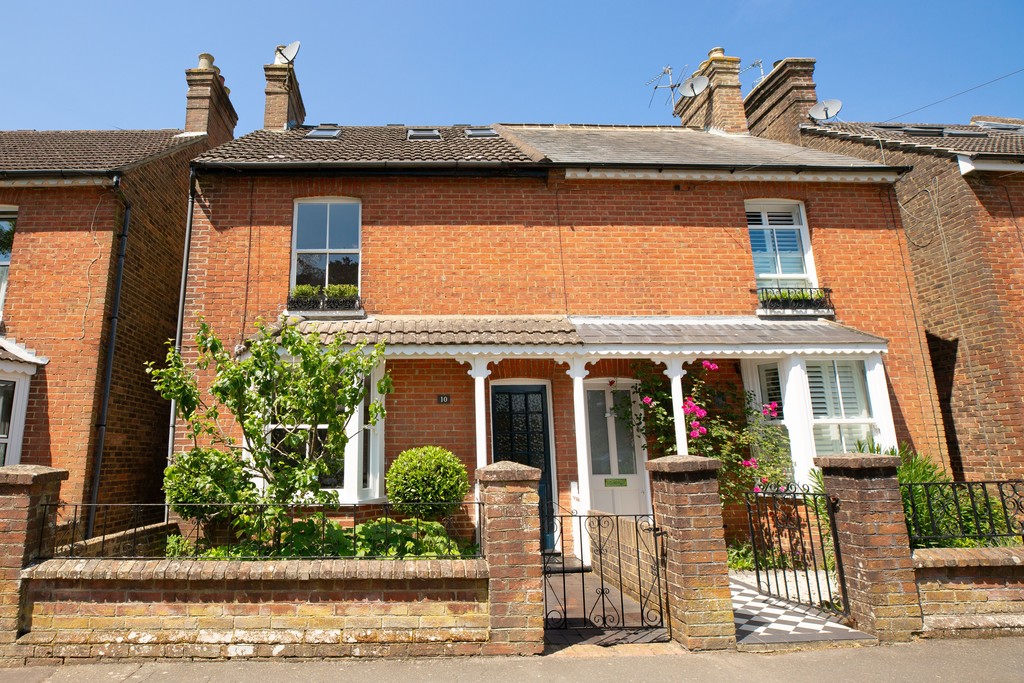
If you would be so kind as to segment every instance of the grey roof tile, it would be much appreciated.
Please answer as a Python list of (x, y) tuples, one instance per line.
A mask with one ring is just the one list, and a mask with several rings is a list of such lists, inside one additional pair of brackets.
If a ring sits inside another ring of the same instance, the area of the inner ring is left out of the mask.
[[(988, 128), (976, 125), (952, 124), (910, 124), (851, 122), (825, 122), (814, 124), (802, 124), (802, 130), (816, 134), (854, 139), (880, 140), (904, 147), (925, 149), (956, 154), (977, 155), (1024, 155), (1024, 133)], [(935, 135), (910, 134), (905, 129), (927, 130), (934, 129), (944, 133)], [(984, 137), (960, 136), (956, 132), (983, 133)]]
[(28, 130), (0, 131), (0, 172), (35, 171), (114, 171), (178, 147), (194, 143), (198, 136), (183, 135), (181, 130), (165, 129), (161, 130), (100, 130), (42, 131)]

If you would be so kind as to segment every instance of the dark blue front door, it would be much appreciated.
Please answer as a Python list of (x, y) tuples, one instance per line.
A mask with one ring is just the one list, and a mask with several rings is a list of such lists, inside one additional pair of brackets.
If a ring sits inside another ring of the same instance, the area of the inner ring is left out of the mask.
[(492, 428), (494, 461), (513, 461), (540, 469), (542, 474), (539, 487), (541, 510), (542, 538), (545, 550), (554, 547), (553, 502), (553, 489), (550, 468), (550, 438), (546, 387), (542, 385), (502, 386), (492, 386)]

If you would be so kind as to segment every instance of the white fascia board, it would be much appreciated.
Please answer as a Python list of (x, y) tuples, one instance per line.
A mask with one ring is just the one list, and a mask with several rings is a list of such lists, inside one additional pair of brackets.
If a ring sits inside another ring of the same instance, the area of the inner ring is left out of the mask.
[(744, 182), (748, 181), (787, 182), (879, 183), (893, 183), (900, 177), (896, 172), (886, 171), (759, 171), (755, 169), (735, 171), (724, 170), (681, 170), (578, 168), (568, 168), (566, 172), (566, 179), (585, 180), (620, 180), (709, 181)]
[(745, 345), (741, 344), (712, 346), (702, 345), (587, 345), (579, 346), (557, 345), (546, 346), (510, 345), (413, 345), (399, 344), (387, 346), (385, 352), (387, 358), (416, 357), (437, 357), (466, 358), (480, 356), (497, 358), (510, 357), (527, 357), (560, 359), (586, 357), (595, 359), (604, 358), (721, 357), (754, 357), (799, 355), (804, 356), (835, 355), (867, 355), (875, 353), (887, 353), (887, 345), (873, 343), (808, 346), (778, 345)]
[(993, 160), (973, 158), (967, 155), (957, 155), (957, 161), (961, 175), (967, 175), (974, 172), (988, 171), (1001, 172), (1020, 172), (1024, 171), (1024, 162), (1018, 162), (1002, 160)]
[(52, 177), (10, 178), (0, 179), (0, 187), (16, 187), (37, 188), (60, 187), (109, 187), (113, 185), (113, 180), (107, 177), (97, 176), (83, 176), (81, 177), (70, 177), (66, 178)]

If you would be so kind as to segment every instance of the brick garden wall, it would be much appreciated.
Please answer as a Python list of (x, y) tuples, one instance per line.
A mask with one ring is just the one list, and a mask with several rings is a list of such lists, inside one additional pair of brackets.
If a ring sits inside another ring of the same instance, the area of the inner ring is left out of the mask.
[(923, 614), (924, 636), (976, 635), (982, 636), (1008, 632), (1024, 633), (1024, 551), (1018, 548), (949, 548), (916, 550), (913, 555), (917, 586)]

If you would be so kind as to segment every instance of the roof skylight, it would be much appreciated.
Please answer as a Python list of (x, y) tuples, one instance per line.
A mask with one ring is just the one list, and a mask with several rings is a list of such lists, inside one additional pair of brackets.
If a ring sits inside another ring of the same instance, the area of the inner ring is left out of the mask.
[(308, 132), (305, 136), (305, 138), (312, 139), (328, 139), (339, 138), (342, 131), (341, 128), (337, 127), (318, 126)]
[(408, 133), (407, 140), (442, 140), (440, 131), (435, 128), (409, 128)]
[(487, 127), (479, 127), (475, 128), (468, 128), (464, 131), (467, 138), (493, 138), (498, 137), (498, 133), (493, 128)]

